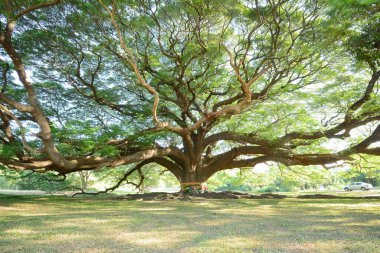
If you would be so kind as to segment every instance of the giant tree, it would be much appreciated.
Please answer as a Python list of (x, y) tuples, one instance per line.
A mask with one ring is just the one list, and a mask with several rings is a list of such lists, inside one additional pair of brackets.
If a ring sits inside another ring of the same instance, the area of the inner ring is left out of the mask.
[[(378, 81), (380, 77), (379, 34), (364, 24), (337, 31), (334, 19), (323, 2), (308, 0), (239, 1), (235, 0), (181, 1), (145, 0), (123, 1), (11, 1), (3, 0), (0, 32), (2, 78), (1, 103), (1, 164), (9, 168), (42, 172), (53, 171), (62, 176), (78, 171), (113, 168), (133, 164), (125, 173), (118, 185), (134, 172), (149, 164), (157, 164), (169, 170), (182, 183), (197, 183), (205, 181), (216, 172), (234, 168), (252, 167), (257, 164), (271, 161), (288, 165), (326, 165), (349, 159), (356, 153), (380, 155), (380, 148), (372, 145), (380, 138), (380, 119)], [(378, 5), (370, 5), (365, 11), (378, 13)], [(371, 24), (378, 22), (375, 14)]]

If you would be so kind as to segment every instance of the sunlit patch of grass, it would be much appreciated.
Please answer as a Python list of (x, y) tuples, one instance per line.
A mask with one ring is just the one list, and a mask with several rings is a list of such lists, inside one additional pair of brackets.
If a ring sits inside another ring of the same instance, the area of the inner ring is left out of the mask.
[(7, 235), (22, 236), (31, 234), (36, 233), (36, 232), (30, 229), (25, 229), (19, 228), (17, 229), (9, 229), (4, 231), (4, 233), (9, 234)]
[(226, 236), (218, 238), (210, 238), (210, 239), (200, 243), (201, 244), (188, 248), (189, 252), (248, 252), (253, 250), (251, 249), (257, 249), (261, 247), (261, 241), (257, 239), (251, 235), (246, 236)]
[(163, 249), (170, 250), (179, 247), (183, 243), (199, 235), (200, 233), (196, 231), (170, 230), (160, 230), (162, 231), (132, 232), (124, 232), (108, 235), (110, 239), (116, 240), (123, 243), (127, 243), (131, 244), (136, 247), (140, 247), (150, 249)]
[(134, 201), (87, 198), (76, 199), (61, 197), (26, 197), (12, 198), (0, 195), (0, 252), (211, 252), (379, 252), (380, 216), (380, 200), (343, 199), (307, 200), (303, 199), (217, 200), (167, 201)]

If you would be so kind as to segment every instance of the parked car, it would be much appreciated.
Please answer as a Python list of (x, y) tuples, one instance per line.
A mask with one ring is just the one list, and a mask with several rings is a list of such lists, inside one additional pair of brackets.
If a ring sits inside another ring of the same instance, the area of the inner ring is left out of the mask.
[(346, 191), (359, 190), (368, 190), (373, 188), (374, 187), (370, 184), (362, 182), (353, 182), (348, 185), (344, 187), (345, 192)]

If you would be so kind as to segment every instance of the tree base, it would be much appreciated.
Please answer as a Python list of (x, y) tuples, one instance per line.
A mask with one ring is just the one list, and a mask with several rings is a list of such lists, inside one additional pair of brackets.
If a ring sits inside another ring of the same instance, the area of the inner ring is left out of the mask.
[(202, 182), (188, 182), (184, 183), (181, 183), (181, 192), (185, 193), (186, 194), (197, 194), (206, 193), (208, 190), (206, 183)]

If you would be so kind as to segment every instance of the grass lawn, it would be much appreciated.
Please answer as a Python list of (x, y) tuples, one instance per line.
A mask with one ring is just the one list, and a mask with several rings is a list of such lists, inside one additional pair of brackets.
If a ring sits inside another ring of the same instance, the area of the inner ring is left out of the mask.
[(306, 192), (308, 191), (300, 192), (275, 192), (273, 193), (280, 194), (281, 194), (294, 197), (297, 196), (318, 194), (329, 195), (334, 195), (340, 197), (355, 197), (376, 196), (380, 196), (380, 188), (374, 188), (374, 189), (362, 191), (362, 190), (345, 191), (343, 190), (332, 190), (318, 191), (314, 191)]
[(380, 200), (343, 200), (335, 199), (313, 200), (296, 199), (230, 200), (152, 201), (134, 201), (91, 198), (75, 198), (60, 197), (0, 195), (0, 252), (150, 252), (380, 252)]

